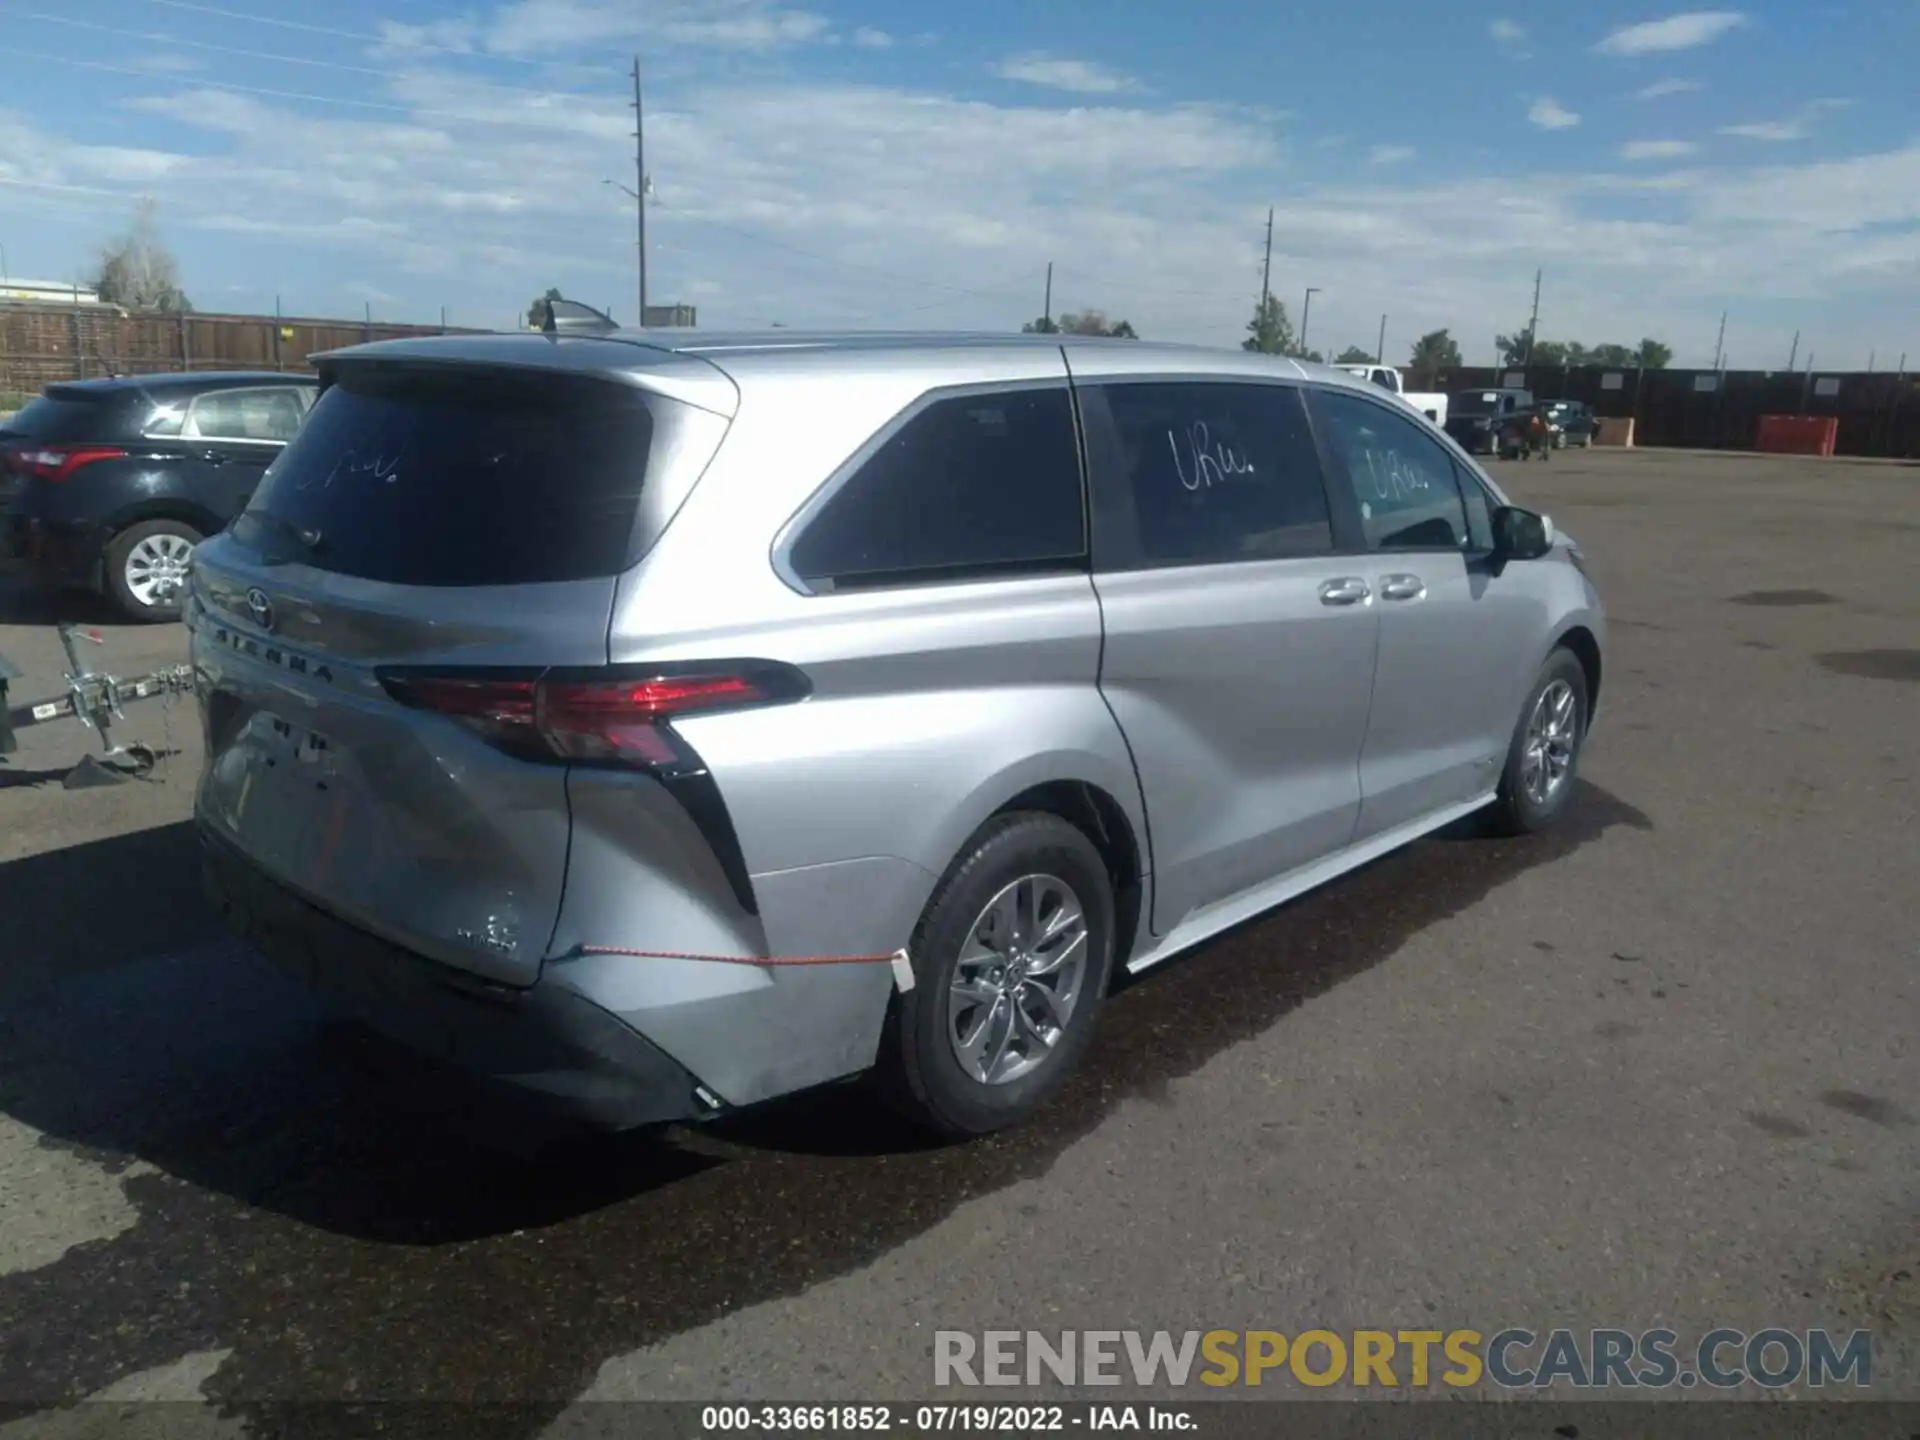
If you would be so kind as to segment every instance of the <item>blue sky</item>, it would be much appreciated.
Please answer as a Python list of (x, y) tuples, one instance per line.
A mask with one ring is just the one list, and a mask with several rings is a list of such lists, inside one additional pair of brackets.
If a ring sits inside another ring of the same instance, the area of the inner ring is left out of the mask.
[(149, 195), (199, 308), (382, 317), (503, 326), (547, 284), (631, 319), (635, 288), (632, 202), (603, 181), (633, 182), (626, 65), (640, 50), (648, 89), (650, 299), (698, 304), (703, 325), (1014, 326), (1040, 312), (1048, 261), (1054, 262), (1054, 310), (1100, 308), (1153, 336), (1235, 344), (1255, 301), (1266, 210), (1275, 206), (1274, 288), (1294, 312), (1312, 285), (1311, 343), (1371, 348), (1385, 312), (1392, 359), (1422, 330), (1448, 325), (1473, 362), (1490, 359), (1494, 333), (1524, 324), (1536, 266), (1544, 269), (1541, 334), (1592, 342), (1664, 338), (1684, 363), (1709, 361), (1723, 308), (1732, 365), (1782, 365), (1795, 330), (1823, 368), (1920, 359), (1920, 8), (1910, 0), (1679, 10), (1630, 5), (1440, 6), (1402, 1), (1283, 8), (1213, 0), (1131, 7), (1069, 0), (934, 5), (913, 0), (335, 0), (0, 0), (0, 241), (11, 276), (73, 279)]

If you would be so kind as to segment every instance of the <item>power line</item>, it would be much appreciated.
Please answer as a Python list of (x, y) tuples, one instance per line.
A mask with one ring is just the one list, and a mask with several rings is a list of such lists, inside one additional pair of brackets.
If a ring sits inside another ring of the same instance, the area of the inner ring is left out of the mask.
[(249, 23), (268, 25), (290, 30), (371, 44), (391, 46), (402, 43), (405, 47), (472, 59), (535, 66), (545, 63), (532, 58), (444, 45), (416, 39), (397, 41), (391, 36), (342, 29), (204, 4), (194, 0), (146, 0), (149, 4)]
[[(25, 19), (139, 40), (151, 43), (182, 47), (262, 61), (299, 65), (377, 77), (400, 79), (415, 78), (414, 73), (396, 69), (358, 65), (306, 56), (287, 55), (218, 44), (157, 32), (146, 32), (79, 19), (8, 7), (5, 13)], [(509, 85), (485, 81), (489, 89), (547, 98), (562, 97), (593, 92), (564, 92)], [(191, 77), (177, 77), (185, 81)]]
[[(6, 45), (0, 52), (24, 59), (63, 64), (84, 69), (127, 76), (189, 89), (213, 89), (232, 93), (380, 111), (408, 115), (434, 116), (477, 124), (516, 124), (517, 116), (490, 114), (483, 110), (462, 111), (244, 85), (196, 76), (157, 75), (152, 71), (74, 57), (23, 50)], [(528, 92), (542, 94), (549, 98), (592, 98), (561, 92)]]

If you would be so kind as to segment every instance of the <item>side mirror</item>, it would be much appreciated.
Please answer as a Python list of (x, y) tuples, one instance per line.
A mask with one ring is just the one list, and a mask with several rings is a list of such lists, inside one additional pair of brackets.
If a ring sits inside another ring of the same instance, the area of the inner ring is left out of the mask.
[(1531, 560), (1542, 558), (1553, 549), (1554, 531), (1550, 518), (1516, 507), (1508, 506), (1497, 509), (1491, 517), (1494, 540), (1494, 553), (1502, 561)]

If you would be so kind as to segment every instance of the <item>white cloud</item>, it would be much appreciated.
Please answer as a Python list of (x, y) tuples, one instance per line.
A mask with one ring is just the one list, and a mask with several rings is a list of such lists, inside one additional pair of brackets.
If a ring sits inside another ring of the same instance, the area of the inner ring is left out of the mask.
[(1685, 50), (1708, 44), (1747, 23), (1747, 17), (1741, 12), (1726, 10), (1682, 12), (1662, 19), (1630, 25), (1609, 33), (1595, 47), (1601, 54), (1629, 56)]
[(1703, 88), (1700, 81), (1686, 79), (1670, 78), (1651, 83), (1635, 93), (1635, 99), (1648, 101), (1680, 94), (1698, 91)]
[(504, 54), (525, 56), (620, 41), (657, 47), (664, 45), (762, 51), (827, 40), (832, 28), (825, 16), (761, 0), (622, 0), (515, 0), (496, 11), (485, 32), (485, 48)]
[(1096, 62), (1032, 52), (1008, 57), (993, 68), (1001, 78), (1049, 88), (1082, 93), (1111, 94), (1135, 88), (1134, 80)]
[(1373, 147), (1369, 154), (1369, 162), (1376, 165), (1388, 165), (1401, 163), (1414, 158), (1416, 151), (1412, 146), (1384, 144)]
[(1621, 147), (1619, 153), (1623, 160), (1634, 161), (1661, 160), (1683, 158), (1695, 154), (1699, 147), (1694, 142), (1670, 139), (1630, 141)]
[(1552, 98), (1543, 96), (1534, 101), (1528, 112), (1528, 120), (1537, 127), (1553, 130), (1568, 128), (1579, 125), (1581, 117), (1562, 106)]
[(1513, 20), (1502, 17), (1489, 22), (1488, 33), (1493, 40), (1504, 52), (1516, 57), (1524, 57), (1527, 53), (1527, 31)]
[(876, 49), (889, 49), (895, 44), (894, 37), (888, 32), (873, 27), (861, 26), (854, 32), (853, 43), (861, 48)]
[[(1710, 349), (1720, 304), (1700, 295), (1739, 292), (1766, 308), (1812, 298), (1822, 303), (1822, 354), (1873, 344), (1872, 325), (1920, 301), (1920, 143), (1841, 161), (1702, 169), (1490, 166), (1481, 174), (1351, 166), (1335, 179), (1315, 179), (1302, 142), (1282, 138), (1271, 116), (1218, 107), (1034, 95), (996, 104), (917, 89), (736, 78), (722, 85), (664, 67), (646, 132), (658, 189), (649, 224), (656, 299), (699, 298), (702, 324), (1014, 327), (1035, 312), (1047, 258), (1058, 257), (1056, 308), (1103, 308), (1153, 337), (1234, 345), (1247, 318), (1256, 244), (1278, 174), (1286, 180), (1275, 218), (1276, 271), (1314, 278), (1314, 328), (1369, 340), (1384, 309), (1408, 335), (1449, 325), (1476, 360), (1527, 299), (1515, 278), (1545, 264), (1555, 291), (1553, 332), (1592, 340), (1649, 334)], [(0, 234), (30, 227), (79, 253), (120, 226), (138, 193), (216, 197), (210, 206), (164, 200), (161, 225), (182, 261), (189, 292), (237, 281), (312, 313), (359, 310), (340, 287), (355, 280), (394, 297), (378, 304), (386, 316), (503, 324), (548, 284), (604, 304), (632, 290), (632, 204), (600, 181), (631, 173), (630, 117), (617, 73), (595, 95), (539, 97), (415, 60), (374, 94), (412, 114), (317, 116), (311, 106), (160, 82), (131, 82), (135, 113), (196, 131), (181, 151), (86, 144), (0, 108)], [(1757, 326), (1739, 342), (1758, 351), (1768, 338)]]
[(1817, 115), (1825, 111), (1844, 107), (1852, 102), (1842, 99), (1820, 99), (1812, 102), (1794, 116), (1777, 120), (1748, 122), (1720, 127), (1720, 133), (1729, 136), (1769, 142), (1786, 142), (1804, 139), (1811, 135), (1813, 122)]

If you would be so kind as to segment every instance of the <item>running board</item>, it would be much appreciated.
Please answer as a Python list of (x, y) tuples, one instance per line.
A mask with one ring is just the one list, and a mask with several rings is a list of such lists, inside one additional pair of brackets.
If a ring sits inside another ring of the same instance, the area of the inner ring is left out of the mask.
[(1296, 898), (1378, 858), (1483, 809), (1497, 798), (1497, 791), (1489, 791), (1477, 799), (1439, 811), (1290, 872), (1258, 888), (1217, 903), (1187, 917), (1154, 947), (1128, 961), (1128, 973), (1137, 973), (1200, 944), (1229, 929)]

